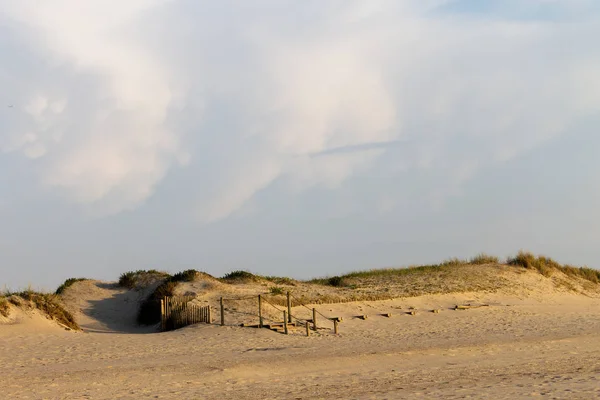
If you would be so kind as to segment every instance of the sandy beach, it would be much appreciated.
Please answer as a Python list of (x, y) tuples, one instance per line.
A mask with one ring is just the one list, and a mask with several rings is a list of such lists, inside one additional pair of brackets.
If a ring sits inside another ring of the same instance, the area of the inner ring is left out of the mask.
[[(333, 333), (331, 321), (321, 321), (319, 330), (307, 338), (304, 328), (291, 329), (288, 336), (268, 330), (211, 324), (198, 324), (174, 331), (158, 333), (152, 328), (136, 328), (131, 322), (137, 293), (96, 282), (84, 282), (72, 294), (72, 306), (81, 307), (77, 317), (84, 332), (67, 331), (34, 312), (21, 312), (11, 322), (0, 325), (0, 391), (5, 399), (127, 399), (150, 398), (173, 399), (313, 399), (317, 398), (372, 399), (464, 399), (507, 399), (539, 397), (545, 398), (584, 399), (600, 398), (600, 300), (594, 296), (554, 289), (538, 284), (538, 289), (514, 294), (503, 292), (442, 294), (390, 300), (319, 305), (318, 309), (325, 314), (343, 318), (338, 336)], [(478, 304), (487, 306), (463, 310), (453, 310), (457, 304)], [(98, 308), (95, 296), (104, 296), (106, 307)], [(293, 314), (308, 315), (305, 307), (294, 307)], [(366, 319), (354, 318), (359, 315), (369, 315)], [(531, 272), (526, 277), (540, 279)]]

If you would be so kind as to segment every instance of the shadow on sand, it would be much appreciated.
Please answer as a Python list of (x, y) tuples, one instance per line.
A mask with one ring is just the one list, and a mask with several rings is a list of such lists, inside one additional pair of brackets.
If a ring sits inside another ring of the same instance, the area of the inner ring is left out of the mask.
[(81, 328), (86, 332), (95, 333), (118, 333), (139, 334), (158, 333), (158, 326), (142, 326), (138, 325), (136, 320), (139, 307), (141, 302), (147, 298), (155, 289), (155, 285), (139, 290), (128, 290), (120, 287), (115, 283), (94, 282), (94, 285), (106, 295), (99, 299), (88, 300), (89, 307), (81, 311), (84, 316), (80, 324)]

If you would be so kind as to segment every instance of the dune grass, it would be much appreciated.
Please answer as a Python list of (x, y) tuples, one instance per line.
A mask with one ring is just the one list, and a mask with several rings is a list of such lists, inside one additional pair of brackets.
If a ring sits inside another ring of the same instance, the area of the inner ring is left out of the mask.
[(507, 264), (515, 266), (520, 266), (527, 269), (537, 270), (541, 274), (547, 277), (551, 277), (555, 271), (559, 271), (568, 276), (579, 278), (595, 283), (600, 283), (600, 271), (587, 267), (577, 267), (569, 265), (562, 265), (554, 260), (545, 256), (536, 256), (530, 252), (520, 251), (517, 255), (508, 259)]
[(7, 317), (10, 315), (10, 307), (8, 299), (6, 297), (2, 296), (1, 298), (0, 296), (0, 315)]
[(500, 260), (499, 257), (490, 255), (483, 253), (481, 253), (469, 259), (468, 263), (474, 265), (496, 264), (500, 264)]
[(271, 282), (278, 285), (296, 286), (297, 281), (289, 277), (271, 276), (257, 275), (245, 270), (235, 270), (224, 275), (220, 280), (226, 283), (233, 284), (246, 283), (257, 282), (263, 280)]
[(296, 286), (297, 282), (293, 279), (288, 277), (268, 276), (262, 276), (260, 277), (268, 281), (279, 285)]
[(451, 258), (439, 264), (412, 266), (404, 268), (388, 268), (357, 271), (338, 276), (334, 276), (309, 280), (308, 282), (318, 284), (336, 287), (349, 287), (351, 280), (357, 280), (381, 277), (397, 277), (418, 274), (424, 274), (441, 271), (448, 268), (471, 265), (504, 265), (519, 266), (528, 269), (537, 271), (545, 277), (551, 277), (555, 271), (559, 271), (569, 276), (584, 279), (593, 283), (600, 283), (600, 271), (587, 267), (576, 267), (569, 265), (563, 265), (545, 256), (536, 256), (528, 252), (520, 251), (516, 256), (510, 257), (503, 264), (498, 257), (482, 253), (468, 259)]
[(129, 271), (122, 274), (119, 278), (118, 282), (119, 286), (129, 289), (134, 289), (139, 286), (146, 286), (150, 282), (152, 282), (158, 279), (168, 279), (172, 276), (166, 272), (150, 269), (152, 270), (145, 270)]
[(310, 283), (326, 285), (336, 287), (347, 287), (349, 279), (360, 279), (382, 277), (389, 277), (419, 274), (423, 274), (431, 272), (435, 272), (441, 270), (442, 268), (468, 264), (467, 261), (456, 259), (451, 259), (439, 264), (405, 267), (407, 268), (389, 268), (365, 270), (351, 272), (340, 276), (336, 276), (321, 278), (317, 278), (307, 281)]
[(227, 282), (239, 282), (258, 281), (261, 277), (250, 272), (245, 270), (236, 270), (225, 274), (221, 279)]
[(55, 292), (56, 295), (60, 295), (63, 294), (66, 289), (74, 284), (74, 283), (87, 280), (89, 279), (85, 278), (70, 278), (65, 280), (65, 282), (58, 287)]
[[(76, 322), (72, 314), (63, 307), (59, 296), (54, 293), (47, 293), (37, 292), (30, 289), (18, 292), (6, 291), (0, 295), (0, 298), (4, 299), (3, 303), (8, 302), (18, 307), (33, 308), (37, 309), (48, 317), (73, 330), (81, 330)], [(6, 305), (1, 308), (7, 309)]]

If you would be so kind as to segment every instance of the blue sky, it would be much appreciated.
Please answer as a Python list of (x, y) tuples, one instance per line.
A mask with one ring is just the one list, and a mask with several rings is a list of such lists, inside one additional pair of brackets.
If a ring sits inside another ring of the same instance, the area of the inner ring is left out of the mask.
[(504, 256), (526, 249), (551, 256), (563, 262), (600, 266), (599, 163), (595, 154), (600, 147), (600, 50), (594, 38), (600, 37), (600, 6), (593, 0), (476, 1), (412, 0), (251, 1), (132, 0), (125, 3), (107, 0), (39, 2), (0, 0), (0, 267), (0, 285), (52, 288), (68, 277), (81, 276), (110, 280), (127, 270), (152, 267), (172, 272), (193, 267), (217, 275), (236, 269), (306, 278), (360, 269), (437, 262), (449, 257), (468, 257), (482, 251)]

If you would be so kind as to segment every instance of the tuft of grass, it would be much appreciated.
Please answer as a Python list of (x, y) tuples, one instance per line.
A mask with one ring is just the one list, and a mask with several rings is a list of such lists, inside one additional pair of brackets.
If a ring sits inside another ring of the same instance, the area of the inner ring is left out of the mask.
[(460, 259), (455, 257), (446, 260), (439, 265), (446, 266), (457, 266), (469, 264), (470, 263), (466, 260)]
[(55, 292), (56, 295), (60, 295), (63, 294), (66, 289), (74, 284), (74, 283), (87, 280), (86, 278), (70, 278), (66, 280), (65, 281), (65, 282), (58, 287)]
[(180, 282), (193, 282), (200, 272), (191, 268), (190, 270), (183, 271), (170, 276), (166, 279), (142, 302), (138, 311), (137, 320), (138, 324), (143, 325), (153, 325), (160, 322), (160, 300), (165, 297), (175, 296), (176, 289)]
[(136, 278), (137, 274), (136, 271), (130, 271), (122, 274), (119, 278), (118, 282), (119, 286), (129, 289), (131, 289), (135, 288), (136, 284)]
[(562, 266), (560, 264), (553, 260), (544, 256), (536, 256), (529, 252), (520, 251), (517, 255), (508, 259), (507, 262), (510, 265), (516, 266), (520, 266), (527, 269), (537, 270), (541, 274), (546, 277), (552, 276), (553, 271), (561, 268)]
[(498, 257), (490, 255), (483, 253), (481, 253), (471, 258), (469, 261), (470, 264), (478, 265), (491, 264), (498, 264), (500, 261)]
[(174, 282), (189, 282), (194, 281), (197, 276), (199, 272), (197, 270), (193, 269), (189, 269), (175, 274), (168, 279), (169, 281)]
[(3, 317), (8, 317), (10, 313), (10, 306), (9, 302), (6, 297), (0, 297), (0, 315), (5, 316)]
[(508, 259), (507, 262), (510, 265), (523, 267), (523, 268), (536, 270), (546, 277), (551, 277), (554, 271), (559, 271), (568, 276), (580, 278), (596, 284), (600, 283), (600, 271), (598, 270), (587, 267), (576, 267), (569, 265), (563, 265), (550, 258), (543, 256), (536, 256), (529, 252), (520, 251), (517, 255)]
[(237, 270), (228, 273), (224, 275), (222, 279), (226, 281), (255, 281), (259, 280), (260, 277), (249, 272), (250, 271), (241, 270)]
[(270, 288), (270, 294), (275, 295), (283, 295), (284, 293), (284, 288), (278, 286), (274, 286)]
[(288, 277), (267, 276), (263, 276), (262, 278), (276, 284), (292, 286), (296, 286), (296, 281)]
[(167, 273), (153, 269), (149, 270), (145, 270), (129, 271), (122, 274), (119, 278), (118, 282), (119, 286), (129, 289), (134, 289), (140, 285), (145, 285), (154, 278), (163, 279), (167, 279), (171, 276)]

